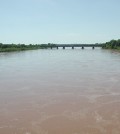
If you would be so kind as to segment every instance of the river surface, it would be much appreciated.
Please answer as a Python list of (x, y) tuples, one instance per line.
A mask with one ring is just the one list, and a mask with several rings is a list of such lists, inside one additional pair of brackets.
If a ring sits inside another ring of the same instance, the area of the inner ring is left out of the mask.
[(93, 50), (86, 48), (84, 50), (78, 49), (72, 49), (35, 50), (26, 51), (18, 52), (4, 53), (0, 53), (0, 134), (120, 134), (120, 53), (114, 51), (98, 49)]

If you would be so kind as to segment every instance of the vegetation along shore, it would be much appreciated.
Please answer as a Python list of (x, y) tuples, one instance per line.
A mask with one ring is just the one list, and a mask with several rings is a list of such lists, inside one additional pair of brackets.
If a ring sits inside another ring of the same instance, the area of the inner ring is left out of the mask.
[(115, 49), (120, 50), (120, 39), (116, 40), (112, 40), (108, 42), (102, 44), (102, 48), (105, 49)]
[[(57, 45), (49, 43), (47, 44), (31, 44), (27, 45), (23, 44), (4, 44), (0, 43), (0, 52), (7, 52), (18, 51), (29, 50), (40, 49), (44, 49), (52, 47), (54, 47)], [(102, 43), (102, 48), (105, 49), (115, 49), (120, 50), (120, 39), (116, 40), (112, 40), (108, 42), (104, 43)]]
[(42, 49), (48, 48), (52, 46), (52, 47), (56, 46), (53, 44), (49, 44), (51, 43), (45, 44), (31, 44), (27, 45), (23, 44), (4, 44), (0, 43), (0, 52), (6, 52), (19, 51), (29, 50)]

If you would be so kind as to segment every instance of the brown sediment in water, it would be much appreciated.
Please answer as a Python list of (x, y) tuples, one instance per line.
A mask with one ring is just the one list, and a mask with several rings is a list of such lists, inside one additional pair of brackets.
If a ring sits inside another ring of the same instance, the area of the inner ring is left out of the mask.
[[(44, 134), (82, 134), (80, 133), (87, 134), (108, 134), (119, 133), (120, 129), (120, 97), (117, 95), (103, 95), (97, 97), (97, 94), (96, 96), (87, 94), (85, 95), (78, 96), (78, 94), (71, 95), (63, 93), (63, 97), (62, 94), (60, 96), (55, 95), (46, 97), (46, 99), (42, 96), (45, 99), (39, 99), (39, 94), (32, 98), (21, 98), (21, 100), (14, 102), (10, 103), (8, 102), (1, 107), (0, 112), (0, 133), (5, 134), (9, 133), (10, 134), (16, 133), (19, 134), (39, 134), (37, 133)], [(94, 101), (92, 101), (93, 99), (94, 97)], [(6, 104), (6, 109), (5, 107)]]
[[(56, 66), (53, 66), (54, 70), (47, 68), (44, 70), (42, 67), (42, 71), (38, 67), (34, 74), (34, 65), (26, 74), (21, 74), (13, 69), (11, 72), (17, 73), (10, 79), (10, 75), (6, 74), (4, 69), (4, 74), (8, 77), (0, 77), (0, 134), (120, 134), (120, 91), (119, 89), (120, 85), (119, 80), (120, 82), (120, 73), (114, 65), (111, 69), (115, 68), (115, 72), (110, 69), (107, 70), (105, 66), (101, 66), (105, 68), (98, 71), (97, 64), (101, 65), (102, 63), (94, 63), (94, 68), (92, 72), (86, 73), (87, 70), (91, 70), (91, 60), (90, 63), (90, 68), (88, 65), (89, 60), (86, 59), (86, 61), (81, 63), (79, 61), (75, 64), (80, 67), (73, 71), (72, 62), (70, 57), (70, 68), (67, 66), (66, 62), (59, 61), (58, 66), (59, 74), (58, 77), (54, 77), (56, 73), (54, 73)], [(61, 68), (59, 66), (64, 64), (65, 71)], [(28, 57), (30, 63), (26, 67), (25, 71), (31, 63), (30, 59)], [(115, 66), (120, 65), (117, 61), (113, 63), (117, 65)], [(18, 69), (20, 68), (16, 65), (13, 65)], [(99, 54), (106, 54), (98, 51)], [(111, 61), (109, 60), (111, 66), (113, 65)], [(7, 69), (11, 64), (9, 62)], [(33, 77), (29, 77), (28, 73), (32, 76)], [(68, 69), (70, 69), (67, 73), (66, 70)], [(76, 54), (75, 60), (78, 56)], [(84, 71), (86, 72), (81, 72), (80, 70)], [(45, 71), (48, 71), (46, 75)], [(38, 66), (41, 67), (41, 64)], [(17, 60), (20, 58), (19, 56)], [(42, 66), (44, 67), (44, 63)], [(59, 62), (62, 62), (61, 64)]]

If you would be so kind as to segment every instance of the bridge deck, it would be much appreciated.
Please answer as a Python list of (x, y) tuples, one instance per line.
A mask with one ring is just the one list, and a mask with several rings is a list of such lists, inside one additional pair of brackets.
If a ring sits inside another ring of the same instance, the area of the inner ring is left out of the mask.
[(68, 45), (69, 44), (61, 45), (57, 44), (56, 47), (102, 47), (102, 45), (93, 45), (91, 44), (87, 45), (83, 44), (77, 45), (72, 44)]
[[(102, 47), (102, 45), (101, 44), (57, 44), (54, 46), (53, 47), (64, 47), (65, 48), (65, 47)], [(51, 46), (52, 47), (52, 46)]]

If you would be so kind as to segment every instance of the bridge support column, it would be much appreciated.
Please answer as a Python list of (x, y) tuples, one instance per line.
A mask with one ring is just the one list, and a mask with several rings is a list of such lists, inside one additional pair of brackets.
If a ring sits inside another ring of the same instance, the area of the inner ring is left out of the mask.
[(63, 46), (63, 49), (65, 49), (65, 46)]
[(72, 49), (74, 49), (74, 46), (72, 46)]
[(94, 47), (93, 45), (92, 49), (96, 48)]
[(58, 50), (58, 45), (57, 48)]
[(84, 49), (84, 46), (82, 46), (82, 49)]
[(51, 48), (52, 50), (52, 45)]

